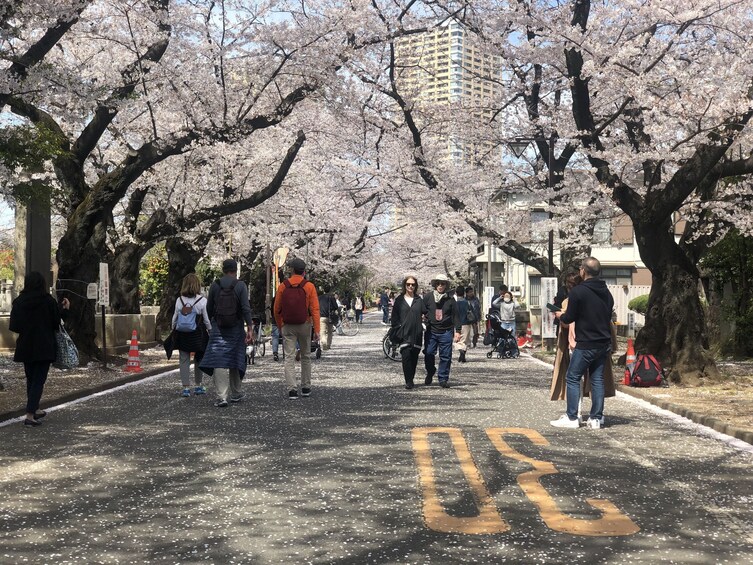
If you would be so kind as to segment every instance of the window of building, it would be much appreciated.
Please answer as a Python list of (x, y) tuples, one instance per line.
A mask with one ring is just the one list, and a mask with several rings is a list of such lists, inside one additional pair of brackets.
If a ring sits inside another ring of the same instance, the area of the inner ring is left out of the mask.
[(611, 221), (608, 219), (601, 219), (596, 222), (594, 227), (593, 240), (594, 243), (600, 244), (609, 243), (611, 236)]
[(602, 278), (607, 284), (614, 285), (624, 285), (632, 283), (632, 268), (602, 267), (600, 278)]
[(541, 306), (540, 302), (541, 290), (541, 276), (531, 276), (529, 279), (529, 302), (527, 306), (536, 308)]

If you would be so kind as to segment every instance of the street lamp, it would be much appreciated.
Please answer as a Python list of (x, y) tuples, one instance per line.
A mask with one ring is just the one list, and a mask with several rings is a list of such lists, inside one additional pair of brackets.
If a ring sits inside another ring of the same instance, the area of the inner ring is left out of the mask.
[[(519, 137), (507, 143), (516, 158), (521, 158), (531, 142), (537, 142), (542, 140), (542, 138), (524, 137)], [(547, 142), (548, 150), (548, 180), (547, 185), (550, 189), (554, 186), (553, 177), (553, 168), (554, 136), (552, 134)], [(548, 235), (548, 249), (549, 275), (553, 277), (555, 272), (554, 263), (554, 254), (553, 250), (554, 244), (554, 230), (550, 229)], [(550, 210), (549, 215), (550, 220), (554, 217)]]

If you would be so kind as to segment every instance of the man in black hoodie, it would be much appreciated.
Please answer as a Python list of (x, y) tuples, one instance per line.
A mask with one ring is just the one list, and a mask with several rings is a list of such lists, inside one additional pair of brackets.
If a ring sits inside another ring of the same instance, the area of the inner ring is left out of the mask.
[(583, 282), (572, 289), (568, 296), (568, 305), (565, 312), (556, 312), (555, 316), (562, 322), (568, 324), (575, 322), (576, 347), (573, 351), (566, 376), (567, 413), (556, 420), (550, 422), (552, 426), (564, 428), (578, 428), (580, 424), (577, 414), (580, 397), (580, 380), (587, 370), (591, 383), (591, 411), (587, 424), (589, 428), (598, 429), (604, 425), (603, 411), (604, 403), (604, 367), (611, 350), (611, 317), (614, 301), (604, 281), (599, 278), (601, 268), (600, 263), (595, 257), (589, 257), (581, 263), (580, 272)]

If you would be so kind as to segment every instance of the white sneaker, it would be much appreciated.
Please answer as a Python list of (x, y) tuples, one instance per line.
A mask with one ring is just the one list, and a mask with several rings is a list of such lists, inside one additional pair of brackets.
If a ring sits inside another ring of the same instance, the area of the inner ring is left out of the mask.
[(579, 428), (580, 424), (578, 419), (572, 420), (565, 414), (556, 420), (550, 421), (550, 424), (555, 427), (562, 428), (568, 428), (575, 429)]
[(586, 424), (588, 428), (593, 429), (600, 429), (604, 424), (604, 417), (602, 417), (598, 419), (596, 418), (590, 418), (588, 419)]

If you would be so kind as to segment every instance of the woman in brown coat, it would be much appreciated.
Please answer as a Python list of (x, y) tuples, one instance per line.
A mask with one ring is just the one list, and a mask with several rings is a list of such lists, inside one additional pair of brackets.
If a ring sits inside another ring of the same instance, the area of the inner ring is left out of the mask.
[[(556, 353), (550, 392), (550, 400), (566, 400), (566, 383), (565, 378), (570, 360), (570, 352), (575, 346), (575, 324), (565, 324), (560, 321)], [(604, 379), (605, 397), (615, 397), (615, 390), (611, 355), (609, 355), (604, 370)], [(583, 280), (576, 274), (569, 274), (566, 278), (566, 287), (568, 292)], [(583, 397), (590, 397), (590, 381), (585, 374), (583, 388)], [(616, 333), (612, 324), (611, 328), (612, 336), (612, 351), (616, 351)], [(567, 310), (567, 297), (562, 302), (562, 311)]]

